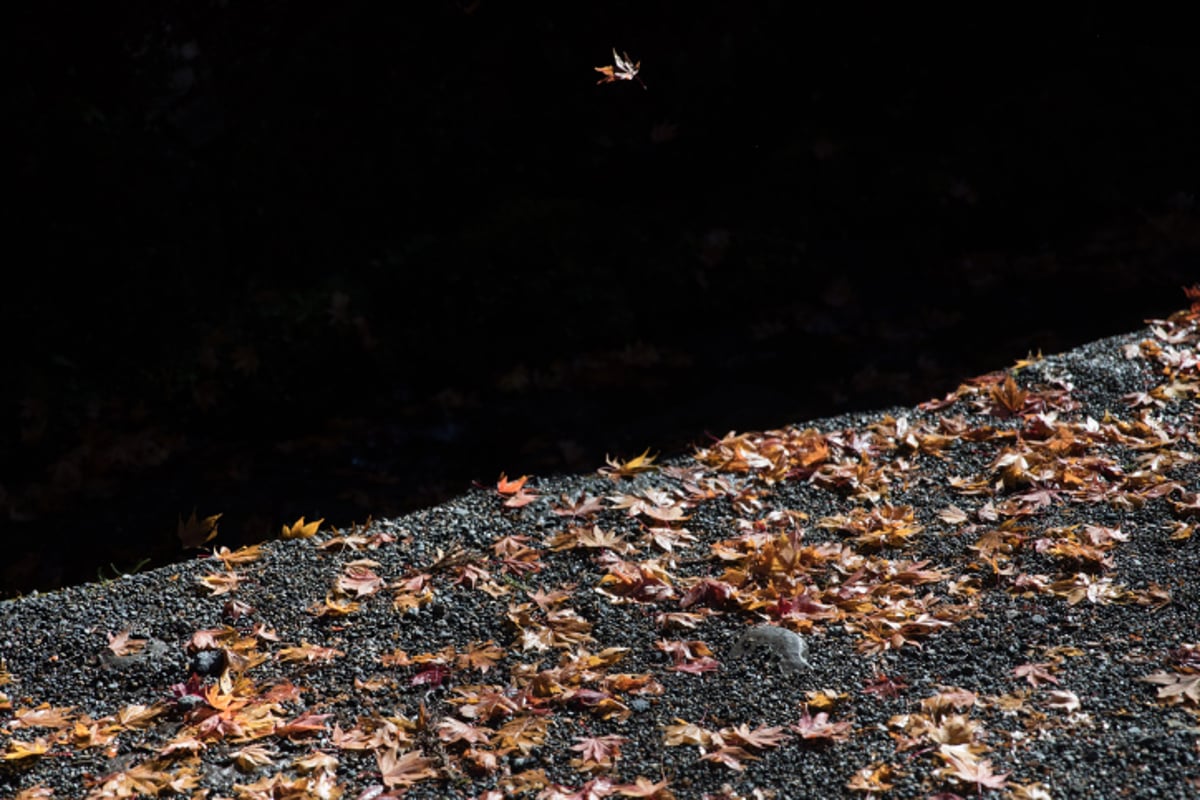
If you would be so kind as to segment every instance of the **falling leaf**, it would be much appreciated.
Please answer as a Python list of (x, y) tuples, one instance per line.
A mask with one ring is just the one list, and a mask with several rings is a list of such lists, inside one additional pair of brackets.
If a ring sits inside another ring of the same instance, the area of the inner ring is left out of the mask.
[(645, 85), (638, 76), (641, 65), (641, 61), (633, 62), (627, 53), (619, 53), (613, 47), (613, 65), (601, 67), (595, 67), (594, 70), (604, 75), (596, 84), (612, 83), (621, 80), (637, 80), (645, 90)]

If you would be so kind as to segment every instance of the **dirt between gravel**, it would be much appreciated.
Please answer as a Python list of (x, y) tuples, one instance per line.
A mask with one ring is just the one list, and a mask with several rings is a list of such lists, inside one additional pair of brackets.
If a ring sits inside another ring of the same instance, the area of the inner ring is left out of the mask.
[[(651, 457), (614, 460), (597, 474), (508, 480), (409, 516), (209, 556), (150, 572), (0, 603), (0, 797), (378, 798), (383, 797), (855, 797), (1195, 798), (1200, 784), (1200, 449), (1198, 307), (1148, 328), (966, 381), (951, 395), (912, 408), (846, 415), (760, 433), (732, 434), (691, 456), (660, 464)], [(793, 638), (762, 632), (735, 646), (757, 624), (802, 635), (807, 665), (796, 668), (772, 642)]]

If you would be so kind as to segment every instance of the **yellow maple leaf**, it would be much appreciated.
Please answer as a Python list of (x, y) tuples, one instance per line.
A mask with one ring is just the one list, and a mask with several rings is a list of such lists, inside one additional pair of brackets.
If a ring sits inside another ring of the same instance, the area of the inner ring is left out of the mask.
[(20, 760), (41, 755), (48, 751), (49, 745), (46, 739), (41, 736), (31, 742), (25, 742), (11, 739), (8, 743), (8, 749), (0, 757), (5, 760)]
[(641, 473), (655, 470), (659, 468), (654, 463), (658, 454), (651, 456), (648, 447), (643, 453), (624, 462), (606, 456), (607, 468), (601, 468), (600, 473), (612, 477), (631, 477)]
[(314, 521), (309, 523), (305, 523), (305, 519), (303, 515), (291, 526), (283, 525), (281, 538), (286, 539), (294, 539), (309, 538), (316, 534), (320, 524), (324, 522), (323, 518)]

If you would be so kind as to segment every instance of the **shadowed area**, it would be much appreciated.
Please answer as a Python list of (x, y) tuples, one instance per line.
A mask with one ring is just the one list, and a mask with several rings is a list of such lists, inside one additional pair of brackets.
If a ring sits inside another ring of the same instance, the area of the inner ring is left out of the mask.
[[(1200, 229), (1194, 196), (1197, 89), (1187, 52), (1145, 43), (1125, 19), (1049, 20), (1016, 53), (992, 20), (953, 19), (949, 37), (897, 12), (868, 21), (771, 2), (737, 10), (718, 3), (608, 4), (591, 9), (512, 10), (493, 3), (433, 3), (418, 11), (354, 2), (319, 11), (205, 4), (139, 4), (120, 11), (41, 5), (14, 21), (22, 70), (15, 190), (21, 200), (0, 332), (7, 347), (0, 471), (1, 593), (51, 588), (189, 556), (177, 536), (179, 520), (221, 514), (216, 545), (267, 539), (302, 515), (341, 525), (428, 505), (498, 476), (596, 469), (608, 455), (682, 451), (731, 429), (764, 428), (845, 411), (921, 401), (1038, 348), (1049, 353), (1126, 330), (1185, 305), (1179, 287), (1194, 280)], [(616, 48), (641, 64), (638, 80), (596, 84)]]

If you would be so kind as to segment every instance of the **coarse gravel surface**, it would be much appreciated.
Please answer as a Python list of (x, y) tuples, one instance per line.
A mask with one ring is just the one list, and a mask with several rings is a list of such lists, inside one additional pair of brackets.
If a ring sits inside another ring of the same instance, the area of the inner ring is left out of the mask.
[[(1140, 330), (965, 381), (952, 395), (911, 408), (859, 413), (724, 438), (686, 458), (614, 460), (597, 474), (506, 480), (423, 511), (346, 530), (295, 528), (293, 537), (113, 580), (0, 602), (0, 797), (378, 798), (833, 797), (1187, 798), (1200, 795), (1200, 442), (1199, 312), (1194, 308)], [(808, 666), (799, 668), (771, 649), (772, 636), (743, 637), (759, 624), (803, 635)]]

